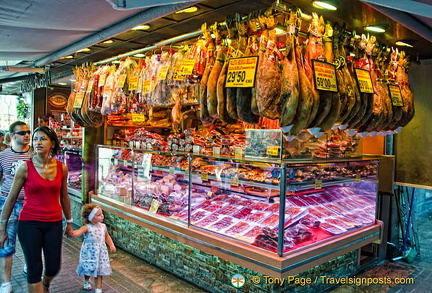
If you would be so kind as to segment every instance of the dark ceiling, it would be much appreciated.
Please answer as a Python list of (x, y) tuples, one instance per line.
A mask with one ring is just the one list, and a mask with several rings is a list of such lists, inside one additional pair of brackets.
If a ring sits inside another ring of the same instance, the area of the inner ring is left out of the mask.
[[(203, 23), (223, 22), (226, 16), (238, 13), (245, 15), (252, 11), (268, 8), (273, 4), (273, 0), (207, 0), (198, 2), (198, 12), (177, 14), (172, 12), (191, 5), (193, 1), (181, 1), (186, 3), (126, 10), (114, 9), (106, 0), (57, 0), (55, 4), (49, 1), (39, 0), (30, 1), (0, 0), (0, 80), (3, 85), (3, 93), (20, 92), (19, 80), (30, 73), (20, 73), (1, 70), (3, 66), (30, 67), (40, 67), (49, 66), (53, 82), (58, 82), (60, 78), (68, 80), (74, 66), (89, 62), (95, 62), (150, 46), (167, 39), (198, 31)], [(379, 42), (393, 47), (395, 41), (402, 39), (415, 40), (415, 48), (403, 48), (414, 61), (432, 58), (431, 44), (432, 40), (432, 6), (429, 0), (392, 0), (389, 8), (386, 0), (341, 0), (337, 12), (314, 9), (309, 0), (292, 0), (283, 4), (299, 6), (304, 14), (310, 14), (314, 11), (331, 21), (345, 22), (348, 28), (359, 34), (366, 33), (363, 27), (367, 24), (385, 23), (390, 27), (385, 34), (375, 34)], [(140, 23), (148, 23), (152, 27), (145, 31), (134, 31), (130, 29)], [(75, 52), (85, 47), (90, 48), (90, 52)], [(100, 43), (109, 38), (113, 40), (112, 44)], [(60, 59), (67, 55), (72, 55), (73, 59)]]

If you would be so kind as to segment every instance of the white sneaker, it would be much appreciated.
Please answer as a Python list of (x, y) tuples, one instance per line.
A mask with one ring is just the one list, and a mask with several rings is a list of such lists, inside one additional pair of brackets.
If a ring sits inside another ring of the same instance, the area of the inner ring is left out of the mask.
[(12, 287), (9, 281), (8, 283), (4, 283), (2, 284), (0, 289), (0, 293), (11, 293), (12, 291)]
[(26, 275), (27, 273), (27, 265), (25, 264), (23, 268), (22, 273)]

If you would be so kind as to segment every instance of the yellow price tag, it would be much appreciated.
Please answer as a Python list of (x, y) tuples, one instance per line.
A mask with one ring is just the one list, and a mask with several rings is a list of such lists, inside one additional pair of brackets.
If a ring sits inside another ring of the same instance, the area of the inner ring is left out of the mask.
[(194, 59), (184, 59), (180, 67), (179, 72), (182, 75), (191, 75), (193, 71), (195, 64), (196, 60)]
[(213, 147), (213, 155), (220, 155), (221, 149), (220, 147)]
[(162, 65), (164, 66), (160, 66), (158, 77), (158, 80), (165, 80), (168, 72), (169, 66), (170, 65)]
[(75, 94), (74, 105), (73, 103), (73, 108), (81, 108), (82, 106), (83, 101), (85, 93), (83, 92), (79, 92)]
[(185, 77), (181, 71), (181, 67), (182, 68), (180, 64), (178, 65), (176, 65), (175, 68), (172, 79), (175, 80), (179, 81), (183, 81), (185, 78)]
[(131, 90), (137, 90), (138, 88), (138, 76), (131, 76), (129, 79), (129, 85), (128, 89)]
[(370, 73), (368, 70), (359, 68), (355, 68), (355, 71), (358, 83), (360, 93), (374, 93), (373, 85), (371, 80)]
[(122, 88), (124, 86), (126, 79), (127, 75), (126, 74), (122, 74), (122, 76), (121, 74), (118, 80), (117, 87), (118, 88)]
[(313, 67), (315, 82), (315, 86), (317, 90), (320, 90), (336, 92), (338, 91), (337, 87), (336, 68), (334, 64), (324, 62), (317, 60), (313, 60)]
[(153, 213), (156, 213), (160, 205), (160, 204), (157, 200), (153, 199), (151, 203), (151, 205), (149, 211)]
[(266, 154), (269, 156), (279, 156), (279, 152), (280, 148), (279, 146), (269, 146), (268, 148), (267, 146)]
[(98, 86), (100, 87), (105, 85), (106, 81), (106, 76), (107, 75), (103, 74), (99, 76)]
[(316, 180), (315, 183), (315, 189), (321, 189), (323, 185), (322, 184), (322, 180)]
[(233, 176), (232, 178), (231, 176), (231, 186), (239, 186), (239, 180), (237, 176)]
[(144, 94), (146, 94), (150, 92), (151, 82), (151, 80), (145, 80), (143, 81), (142, 92)]
[(202, 173), (201, 176), (201, 180), (204, 181), (208, 181), (208, 174), (206, 173)]
[(398, 85), (391, 85), (389, 84), (388, 86), (393, 107), (394, 106), (398, 106), (402, 107), (403, 106), (403, 102), (400, 89)]
[(142, 114), (132, 113), (132, 121), (135, 123), (143, 123), (145, 120), (145, 116)]
[(235, 150), (235, 158), (242, 158), (243, 156), (243, 149), (240, 147), (236, 147)]
[(355, 180), (355, 182), (360, 182), (361, 179), (361, 175), (359, 174), (357, 174)]
[(255, 76), (257, 67), (258, 59), (257, 55), (252, 57), (230, 58), (229, 62), (226, 80), (225, 87), (253, 87), (255, 82)]

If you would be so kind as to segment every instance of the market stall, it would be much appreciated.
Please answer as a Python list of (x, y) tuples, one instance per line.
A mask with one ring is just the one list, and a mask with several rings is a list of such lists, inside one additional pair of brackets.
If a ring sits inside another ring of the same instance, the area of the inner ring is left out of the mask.
[[(241, 273), (250, 281), (255, 276), (277, 278), (296, 276), (324, 275), (335, 278), (351, 275), (382, 260), (385, 254), (386, 231), (382, 221), (388, 204), (380, 195), (392, 188), (392, 161), (387, 158), (364, 156), (358, 148), (361, 138), (390, 135), (401, 132), (414, 116), (414, 101), (406, 72), (408, 65), (405, 53), (381, 43), (372, 35), (358, 35), (343, 24), (327, 20), (315, 13), (307, 14), (295, 7), (277, 2), (267, 9), (245, 15), (227, 16), (224, 23), (202, 24), (198, 39), (188, 40), (192, 33), (179, 42), (141, 50), (148, 55), (134, 59), (125, 56), (74, 68), (76, 82), (65, 109), (73, 122), (84, 128), (83, 183), (82, 192), (104, 208), (113, 239), (121, 247), (198, 285), (215, 291), (230, 287), (229, 277)], [(252, 293), (265, 289), (280, 292), (299, 285), (252, 282), (247, 287)], [(318, 286), (326, 287), (322, 279)], [(118, 64), (108, 63), (120, 59)]]

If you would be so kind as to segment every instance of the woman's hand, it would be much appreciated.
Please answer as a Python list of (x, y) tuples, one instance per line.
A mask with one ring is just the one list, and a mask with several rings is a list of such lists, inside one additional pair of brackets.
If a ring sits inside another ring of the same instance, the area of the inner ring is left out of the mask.
[(110, 252), (116, 252), (116, 248), (114, 244), (113, 244), (109, 246), (110, 250)]
[(73, 230), (72, 223), (67, 223), (67, 225), (65, 231), (65, 235), (68, 237), (74, 237), (73, 234)]
[(4, 230), (0, 230), (0, 248), (4, 248), (4, 244), (6, 243), (9, 243), (8, 235), (6, 231)]

